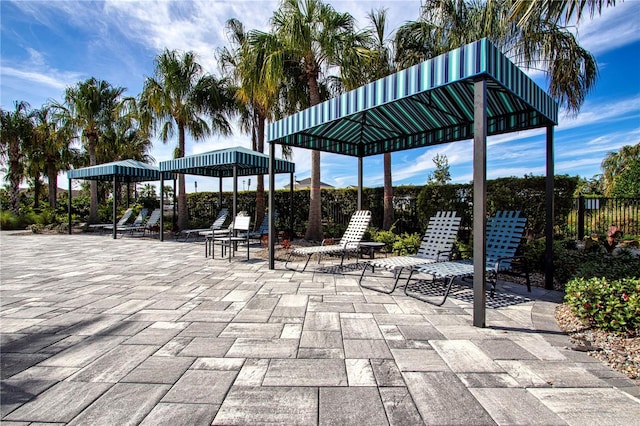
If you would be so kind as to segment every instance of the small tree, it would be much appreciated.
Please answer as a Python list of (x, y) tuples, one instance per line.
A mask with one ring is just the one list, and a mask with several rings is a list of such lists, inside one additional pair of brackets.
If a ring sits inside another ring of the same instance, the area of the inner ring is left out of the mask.
[(450, 171), (450, 167), (446, 155), (442, 154), (437, 154), (432, 160), (436, 167), (433, 173), (428, 174), (427, 184), (435, 184), (442, 185), (446, 184), (451, 180)]

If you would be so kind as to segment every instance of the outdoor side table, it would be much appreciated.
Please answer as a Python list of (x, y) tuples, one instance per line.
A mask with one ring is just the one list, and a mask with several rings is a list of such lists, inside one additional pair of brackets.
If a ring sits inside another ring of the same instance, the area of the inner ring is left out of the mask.
[[(360, 243), (359, 247), (365, 251), (367, 251), (368, 249), (369, 259), (374, 259), (375, 257), (375, 251), (378, 250), (382, 249), (385, 245), (386, 244), (382, 242), (366, 241)], [(386, 251), (385, 253), (385, 258), (386, 256)]]

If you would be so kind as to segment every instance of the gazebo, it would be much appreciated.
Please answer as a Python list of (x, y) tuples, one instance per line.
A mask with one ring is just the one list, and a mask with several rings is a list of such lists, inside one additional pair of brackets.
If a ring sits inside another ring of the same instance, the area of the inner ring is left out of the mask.
[[(71, 195), (72, 179), (76, 179), (102, 181), (112, 181), (114, 198), (113, 207), (113, 239), (117, 238), (116, 219), (117, 201), (115, 196), (117, 183), (126, 183), (129, 190), (129, 183), (161, 180), (161, 174), (158, 167), (130, 159), (92, 166), (68, 171), (67, 175), (69, 182), (68, 216), (69, 234), (71, 234)], [(163, 173), (162, 177), (173, 178), (171, 174), (165, 175)]]
[[(546, 219), (546, 286), (552, 288), (553, 280), (552, 250), (554, 173), (553, 148), (553, 128), (558, 122), (558, 105), (551, 97), (486, 39), (481, 39), (356, 89), (270, 124), (268, 130), (271, 162), (274, 162), (275, 144), (285, 145), (353, 156), (358, 159), (358, 208), (361, 210), (363, 157), (457, 141), (473, 139), (473, 191), (474, 326), (485, 327), (486, 288), (484, 264), (485, 254), (486, 192), (486, 136), (546, 127), (547, 198)], [(269, 253), (269, 268), (274, 269), (274, 241), (270, 232)], [(272, 207), (274, 200), (270, 197), (268, 206)]]
[[(270, 158), (265, 154), (242, 147), (232, 147), (160, 162), (158, 167), (162, 173), (176, 173), (214, 177), (219, 177), (219, 184), (220, 198), (222, 191), (222, 179), (226, 177), (233, 177), (233, 204), (232, 211), (235, 218), (237, 210), (238, 176), (264, 175), (269, 173)], [(273, 158), (273, 173), (290, 173), (291, 188), (293, 187), (295, 164), (285, 160)], [(293, 229), (293, 207), (291, 207), (291, 221), (290, 225)], [(161, 221), (161, 240), (164, 240), (163, 225)], [(291, 203), (293, 203), (293, 188), (291, 190)], [(274, 184), (269, 185), (271, 195), (271, 189), (275, 189)], [(269, 211), (274, 211), (275, 207), (270, 207)]]

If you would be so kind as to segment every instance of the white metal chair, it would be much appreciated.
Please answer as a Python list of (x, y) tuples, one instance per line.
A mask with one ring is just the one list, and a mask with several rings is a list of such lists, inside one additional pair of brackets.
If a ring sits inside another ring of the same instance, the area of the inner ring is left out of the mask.
[(366, 210), (355, 211), (351, 218), (348, 226), (344, 234), (338, 243), (333, 245), (326, 245), (307, 247), (301, 247), (292, 249), (285, 263), (286, 268), (292, 256), (300, 255), (301, 256), (307, 256), (306, 262), (301, 272), (305, 271), (311, 257), (314, 255), (318, 255), (318, 264), (320, 262), (322, 255), (341, 255), (341, 260), (340, 267), (342, 267), (345, 256), (349, 253), (359, 251), (359, 245), (368, 227), (371, 217), (371, 212)]
[[(485, 269), (487, 273), (487, 278), (491, 284), (490, 295), (494, 295), (499, 273), (511, 271), (513, 263), (516, 258), (516, 251), (521, 241), (526, 224), (526, 218), (520, 216), (520, 211), (499, 211), (487, 220), (486, 229), (486, 250)], [(434, 305), (440, 306), (444, 304), (451, 290), (453, 283), (456, 279), (473, 276), (474, 270), (473, 260), (458, 260), (419, 265), (412, 269), (405, 287), (405, 294)], [(438, 280), (442, 280), (444, 285), (444, 292), (440, 301), (435, 302), (422, 295), (420, 292), (409, 290), (409, 282), (415, 273), (430, 275), (434, 285)], [(531, 291), (529, 276), (525, 265), (526, 282), (528, 291)]]
[[(242, 243), (246, 245), (247, 251), (247, 260), (249, 260), (249, 255), (250, 241), (249, 236), (250, 222), (251, 218), (248, 216), (243, 216), (239, 215), (235, 217), (232, 225), (229, 229), (228, 234), (223, 236), (221, 235), (213, 237), (213, 244), (217, 243), (221, 245), (221, 253), (224, 258), (226, 248), (229, 248), (229, 262), (230, 262), (237, 248), (237, 245)], [(212, 257), (215, 258), (214, 247), (211, 248)]]
[[(461, 217), (456, 216), (456, 211), (439, 211), (435, 216), (431, 217), (419, 248), (417, 254), (413, 255), (389, 257), (371, 260), (366, 263), (362, 272), (359, 283), (361, 287), (388, 294), (392, 293), (395, 289), (404, 270), (410, 270), (416, 266), (428, 263), (432, 263), (450, 259), (450, 255), (460, 226)], [(376, 267), (380, 268), (393, 272), (395, 279), (393, 287), (389, 290), (381, 288), (363, 284), (362, 281), (366, 272), (369, 267), (373, 273)]]

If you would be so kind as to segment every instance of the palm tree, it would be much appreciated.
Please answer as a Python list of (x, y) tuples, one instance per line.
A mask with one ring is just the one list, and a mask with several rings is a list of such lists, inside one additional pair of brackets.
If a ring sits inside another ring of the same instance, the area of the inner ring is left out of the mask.
[[(141, 107), (143, 111), (143, 128), (153, 128), (158, 131), (163, 142), (167, 142), (177, 130), (178, 134), (178, 145), (176, 151), (176, 159), (185, 156), (185, 146), (186, 132), (189, 132), (195, 141), (201, 140), (215, 132), (224, 135), (231, 134), (231, 129), (228, 118), (236, 109), (234, 98), (234, 89), (227, 78), (217, 79), (213, 76), (204, 73), (193, 52), (180, 53), (175, 50), (165, 50), (156, 57), (154, 76), (146, 79), (141, 97)], [(186, 188), (184, 175), (179, 175), (178, 212), (178, 227), (185, 230), (188, 226), (188, 214), (186, 202)], [(201, 117), (206, 114), (211, 118), (210, 125)]]
[(13, 112), (7, 111), (0, 109), (0, 157), (7, 166), (7, 174), (6, 178), (9, 182), (10, 210), (16, 214), (19, 214), (19, 187), (24, 175), (23, 154), (23, 147), (31, 137), (33, 130), (33, 126), (29, 117), (29, 104), (23, 101), (14, 103), (15, 108)]
[(616, 178), (622, 174), (626, 169), (630, 167), (636, 162), (640, 160), (640, 143), (633, 145), (626, 145), (622, 147), (616, 152), (611, 152), (606, 155), (601, 164), (601, 168), (603, 171), (603, 176), (605, 192), (605, 195), (611, 196), (612, 192), (616, 185)]
[[(85, 81), (79, 82), (76, 86), (67, 88), (65, 92), (65, 105), (55, 104), (56, 109), (64, 112), (64, 122), (78, 133), (89, 157), (89, 166), (97, 165), (97, 153), (100, 137), (109, 129), (116, 118), (119, 107), (120, 97), (125, 90), (121, 87), (114, 87), (106, 81), (90, 78)], [(90, 194), (91, 198), (89, 223), (94, 223), (98, 221), (98, 190), (97, 181), (91, 180), (90, 185)]]
[[(308, 96), (308, 106), (318, 105), (321, 100), (321, 76), (326, 67), (339, 64), (340, 52), (352, 46), (354, 32), (354, 19), (350, 14), (337, 12), (329, 5), (323, 4), (321, 0), (283, 0), (271, 20), (275, 34), (283, 48), (270, 53), (266, 59), (264, 72), (266, 76), (284, 75), (286, 66), (296, 67), (300, 78), (306, 85)], [(311, 154), (311, 181), (309, 217), (305, 240), (322, 240), (320, 173), (320, 151), (313, 150)]]
[[(518, 65), (529, 69), (540, 68), (549, 76), (549, 93), (572, 112), (578, 112), (587, 94), (594, 86), (597, 76), (597, 65), (594, 57), (579, 45), (574, 35), (558, 20), (540, 15), (540, 9), (534, 8), (535, 13), (527, 10), (529, 18), (523, 20), (525, 13), (512, 8), (515, 0), (488, 0), (484, 2), (469, 0), (425, 0), (419, 20), (405, 24), (396, 32), (396, 59), (402, 69), (424, 60), (484, 37), (488, 38), (505, 52)], [(551, 2), (532, 2), (546, 5)]]

